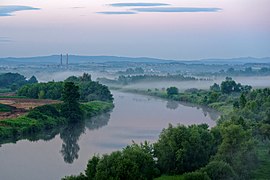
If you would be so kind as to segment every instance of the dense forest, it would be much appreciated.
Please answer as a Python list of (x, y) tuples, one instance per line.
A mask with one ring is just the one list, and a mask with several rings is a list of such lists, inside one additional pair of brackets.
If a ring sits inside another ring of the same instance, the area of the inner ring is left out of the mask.
[[(229, 106), (232, 108), (224, 111), (216, 126), (210, 129), (206, 124), (186, 126), (181, 125), (173, 126), (171, 125), (162, 131), (157, 142), (152, 144), (146, 142), (141, 144), (133, 144), (128, 146), (122, 150), (101, 156), (97, 155), (92, 157), (89, 161), (85, 172), (77, 176), (73, 176), (65, 177), (66, 180), (85, 179), (135, 179), (198, 179), (202, 180), (207, 179), (266, 179), (270, 176), (269, 171), (270, 163), (269, 159), (270, 117), (270, 89), (261, 89), (251, 90), (251, 87), (242, 85), (235, 82), (231, 78), (227, 78), (217, 89), (212, 87), (209, 91), (195, 91), (198, 101), (207, 104), (226, 102), (220, 106)], [(167, 88), (167, 98), (174, 98), (181, 97), (180, 93), (174, 88)], [(213, 93), (217, 93), (216, 98), (211, 98)]]
[(65, 82), (72, 82), (79, 87), (79, 93), (80, 95), (79, 100), (82, 101), (91, 101), (95, 100), (106, 101), (112, 101), (113, 99), (112, 95), (107, 87), (97, 82), (91, 80), (91, 75), (85, 73), (80, 77), (78, 77), (72, 76), (68, 78), (63, 82), (53, 82), (43, 83), (29, 84), (22, 87), (17, 92), (19, 96), (25, 96), (30, 98), (41, 99), (52, 99), (57, 100), (61, 99), (61, 97)]
[(14, 91), (21, 87), (22, 86), (28, 84), (33, 84), (38, 82), (35, 76), (33, 76), (29, 79), (27, 80), (23, 75), (16, 73), (3, 73), (5, 74), (0, 74), (0, 89), (2, 89), (2, 91), (6, 89), (6, 91)]

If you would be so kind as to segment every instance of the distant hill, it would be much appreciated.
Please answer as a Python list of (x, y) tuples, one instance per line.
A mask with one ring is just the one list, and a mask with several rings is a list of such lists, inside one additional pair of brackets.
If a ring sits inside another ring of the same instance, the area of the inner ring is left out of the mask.
[(270, 57), (259, 58), (249, 57), (241, 57), (239, 58), (223, 59), (207, 59), (197, 60), (189, 61), (185, 61), (185, 63), (195, 63), (212, 64), (240, 64), (257, 63), (270, 63)]
[[(198, 64), (236, 64), (259, 63), (270, 63), (270, 57), (261, 58), (245, 57), (236, 58), (228, 59), (212, 59), (190, 60), (170, 60), (154, 58), (140, 57), (129, 57), (107, 56), (87, 56), (73, 55), (69, 55), (69, 63), (89, 63), (94, 62), (94, 63), (117, 62), (134, 62), (141, 63), (139, 62), (148, 63), (175, 63)], [(18, 64), (31, 63), (52, 63), (59, 64), (60, 62), (60, 55), (52, 55), (50, 56), (27, 57), (16, 57), (0, 58), (0, 60), (1, 64), (10, 63)], [(66, 55), (63, 55), (63, 64), (67, 63), (66, 62)]]
[[(82, 63), (93, 62), (97, 63), (112, 62), (150, 62), (154, 63), (163, 62), (170, 62), (170, 60), (166, 60), (153, 58), (141, 57), (134, 57), (136, 58), (131, 57), (127, 57), (107, 56), (85, 56), (73, 55), (69, 55), (68, 58), (69, 63)], [(59, 64), (60, 62), (60, 55), (53, 55), (49, 56), (29, 57), (16, 58), (12, 57), (4, 58), (0, 58), (1, 63), (2, 62), (25, 63), (54, 63)], [(63, 55), (62, 60), (64, 65), (66, 62), (66, 55)]]

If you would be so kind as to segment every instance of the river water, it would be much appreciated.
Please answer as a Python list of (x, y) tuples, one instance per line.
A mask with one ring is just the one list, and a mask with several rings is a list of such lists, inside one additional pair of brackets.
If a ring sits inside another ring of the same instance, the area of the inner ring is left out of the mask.
[(218, 118), (218, 114), (210, 109), (202, 107), (193, 106), (189, 104), (181, 104), (177, 102), (165, 100), (153, 97), (114, 91), (113, 93), (115, 100), (115, 107), (112, 112), (103, 114), (86, 121), (85, 123), (74, 126), (67, 126), (54, 131), (44, 133), (35, 137), (30, 137), (33, 140), (42, 138), (42, 140), (31, 141), (27, 140), (21, 140), (16, 143), (10, 143), (1, 145), (0, 150), (0, 180), (52, 180), (60, 179), (66, 175), (77, 174), (85, 169), (88, 159), (95, 154), (100, 154), (109, 153), (113, 151), (121, 149), (134, 141), (138, 143), (146, 140), (151, 142), (155, 142), (163, 128), (167, 128), (169, 123), (174, 125), (179, 124), (189, 125), (194, 124), (206, 123), (211, 127), (215, 125), (214, 119)]

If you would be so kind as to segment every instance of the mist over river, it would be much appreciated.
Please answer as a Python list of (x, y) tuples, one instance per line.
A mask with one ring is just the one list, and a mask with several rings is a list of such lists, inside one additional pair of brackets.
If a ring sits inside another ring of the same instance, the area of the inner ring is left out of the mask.
[(138, 143), (145, 141), (155, 142), (163, 128), (167, 128), (169, 123), (176, 125), (177, 123), (186, 125), (206, 123), (211, 127), (215, 126), (215, 120), (219, 116), (214, 110), (187, 104), (184, 105), (177, 102), (164, 100), (162, 99), (135, 94), (113, 91), (115, 108), (109, 113), (102, 114), (74, 127), (67, 126), (58, 131), (43, 134), (42, 138), (47, 140), (41, 140), (35, 141), (23, 140), (19, 141), (15, 144), (11, 143), (1, 145), (0, 150), (0, 179), (7, 180), (14, 180), (18, 179), (23, 180), (56, 180), (67, 175), (78, 174), (85, 169), (88, 159), (95, 154), (100, 154), (109, 153), (116, 150), (120, 150), (127, 145), (132, 143), (133, 140)]

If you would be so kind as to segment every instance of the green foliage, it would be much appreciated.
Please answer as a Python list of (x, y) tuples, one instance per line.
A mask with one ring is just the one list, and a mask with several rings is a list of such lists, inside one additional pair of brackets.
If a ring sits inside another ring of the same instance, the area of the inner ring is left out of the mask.
[(250, 86), (246, 86), (239, 84), (241, 83), (236, 83), (232, 78), (226, 77), (226, 80), (222, 82), (220, 88), (222, 93), (229, 94), (233, 92), (248, 92), (253, 88)]
[(72, 82), (65, 82), (64, 87), (62, 94), (62, 100), (64, 101), (62, 105), (61, 106), (61, 115), (67, 119), (70, 121), (68, 122), (77, 122), (81, 120), (82, 118), (82, 110), (81, 112), (79, 101), (78, 101), (80, 96), (79, 91), (79, 87), (77, 86)]
[(35, 76), (32, 76), (28, 81), (29, 85), (30, 84), (38, 83), (38, 82)]
[(94, 116), (100, 113), (109, 111), (110, 110), (113, 108), (113, 104), (109, 102), (97, 101), (90, 101), (92, 102), (88, 102), (86, 103), (80, 104), (80, 107), (83, 112), (85, 118)]
[(212, 91), (219, 92), (221, 90), (219, 85), (216, 83), (215, 83), (211, 86), (210, 87), (211, 92)]
[[(72, 76), (66, 79), (65, 82), (72, 82), (74, 83), (79, 87), (80, 101), (91, 101), (95, 100), (106, 101), (112, 101), (113, 99), (112, 95), (109, 90), (108, 87), (91, 80), (91, 75), (89, 74), (84, 73), (83, 76), (79, 77)], [(53, 99), (57, 100), (61, 99), (62, 92), (64, 88), (64, 82), (50, 82), (46, 83), (38, 83), (30, 85), (26, 85), (19, 89), (18, 91), (18, 95), (38, 99), (36, 98), (43, 99)]]
[[(32, 136), (34, 137), (39, 135), (43, 133), (43, 131), (49, 130), (53, 131), (53, 130), (58, 128), (58, 127), (68, 123), (67, 119), (62, 117), (60, 112), (61, 104), (55, 104), (53, 105), (46, 105), (37, 107), (31, 110), (25, 115), (17, 118), (1, 120), (0, 129), (0, 143), (14, 141), (27, 137), (28, 138)], [(113, 104), (108, 102), (94, 101), (80, 105), (80, 108), (83, 113), (85, 117), (91, 117), (97, 115), (101, 113), (106, 112), (113, 108)], [(78, 125), (76, 130), (72, 129), (69, 134), (75, 133), (79, 127)]]
[(263, 142), (265, 143), (260, 143), (258, 146), (258, 160), (259, 162), (257, 168), (252, 171), (252, 175), (251, 179), (269, 179), (270, 175), (270, 170), (269, 172), (270, 167), (269, 148), (269, 143), (267, 143)]
[(255, 147), (255, 143), (250, 130), (249, 130), (247, 126), (246, 128), (244, 122), (241, 123), (241, 118), (240, 121), (235, 123), (232, 121), (227, 121), (223, 123), (220, 127), (221, 128), (222, 142), (220, 146), (219, 147), (218, 152), (215, 158), (219, 160), (221, 160), (229, 164), (235, 172), (237, 175), (239, 179), (248, 179), (250, 175), (250, 170), (255, 167), (257, 159), (256, 158)]
[(207, 164), (209, 160), (211, 155), (213, 155), (215, 147), (213, 136), (208, 129), (208, 125), (202, 124), (204, 125), (193, 125), (188, 127), (182, 126), (173, 127), (172, 125), (162, 131), (159, 138), (158, 142), (154, 144), (155, 155), (158, 159), (157, 163), (162, 173), (176, 174), (193, 171)]
[(38, 99), (36, 98), (45, 99), (54, 99), (56, 100), (61, 98), (61, 93), (63, 89), (63, 82), (50, 82), (46, 83), (38, 83), (30, 85), (26, 85), (20, 88), (17, 93), (20, 96), (25, 96), (31, 98)]
[(168, 97), (169, 96), (170, 97), (174, 95), (176, 95), (180, 92), (179, 91), (177, 87), (170, 87), (166, 89)]
[(97, 166), (96, 180), (97, 179), (101, 179), (99, 180), (106, 179), (128, 179), (132, 180), (143, 179), (153, 179), (157, 172), (157, 169), (155, 169), (155, 163), (152, 156), (143, 147), (136, 144), (134, 144), (125, 148), (124, 148), (122, 152), (113, 152), (112, 154), (103, 156)]
[(79, 84), (80, 100), (83, 101), (91, 101), (95, 100), (106, 101), (111, 101), (113, 100), (112, 95), (109, 90), (107, 86), (100, 84), (97, 82), (92, 81), (90, 82), (84, 82)]
[(82, 174), (78, 175), (80, 176), (72, 176), (74, 175), (70, 176), (68, 176), (61, 179), (63, 180), (92, 180), (87, 178)]
[(6, 73), (4, 74), (0, 74), (0, 88), (7, 88), (12, 90), (13, 91), (17, 90), (17, 89), (26, 84), (30, 84), (35, 83), (37, 82), (36, 78), (33, 75), (27, 82), (26, 77), (17, 73)]
[(40, 106), (35, 108), (31, 111), (29, 112), (39, 112), (43, 114), (51, 117), (56, 117), (54, 118), (60, 117), (60, 115), (59, 110), (54, 106), (56, 105), (42, 105), (44, 106)]
[(205, 167), (200, 171), (205, 172), (206, 172), (210, 179), (213, 180), (232, 180), (236, 178), (237, 177), (231, 166), (227, 163), (223, 161), (219, 161), (213, 160), (215, 161), (212, 161)]
[(90, 180), (92, 180), (96, 179), (97, 170), (97, 166), (100, 161), (100, 157), (96, 156), (93, 156), (92, 159), (89, 160), (87, 166), (87, 170), (86, 168), (85, 173), (86, 177)]
[(239, 100), (239, 104), (240, 108), (244, 108), (247, 102), (247, 101), (244, 94), (242, 93)]
[(10, 112), (14, 109), (16, 108), (13, 107), (8, 105), (2, 104), (0, 104), (0, 112)]
[[(107, 180), (120, 179), (139, 180), (137, 179), (144, 180), (150, 180), (154, 178), (154, 177), (158, 175), (158, 170), (155, 166), (155, 162), (152, 155), (149, 151), (150, 147), (146, 144), (140, 144), (142, 145), (135, 144), (131, 144), (133, 145), (128, 146), (121, 151), (114, 152), (109, 155), (104, 155), (101, 157), (95, 156), (89, 160), (85, 173), (86, 179)], [(75, 180), (80, 178), (79, 175)]]

